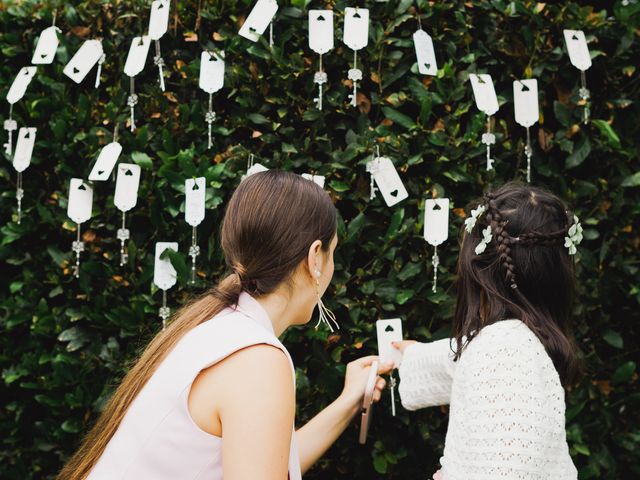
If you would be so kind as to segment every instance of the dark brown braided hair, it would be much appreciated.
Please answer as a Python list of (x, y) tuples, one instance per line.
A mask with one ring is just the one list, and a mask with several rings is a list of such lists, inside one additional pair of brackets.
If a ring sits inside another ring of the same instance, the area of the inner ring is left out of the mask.
[[(575, 380), (579, 371), (578, 349), (570, 329), (574, 288), (574, 263), (563, 243), (573, 220), (573, 215), (561, 199), (546, 190), (516, 182), (510, 182), (488, 193), (472, 204), (473, 208), (482, 204), (485, 208), (470, 233), (464, 233), (458, 262), (456, 283), (457, 299), (452, 336), (457, 340), (456, 361), (460, 356), (464, 348), (484, 326), (506, 319), (520, 319), (536, 334), (547, 350), (565, 385)], [(484, 251), (478, 255), (474, 250), (482, 239), (482, 232), (488, 225), (491, 229), (492, 238)]]

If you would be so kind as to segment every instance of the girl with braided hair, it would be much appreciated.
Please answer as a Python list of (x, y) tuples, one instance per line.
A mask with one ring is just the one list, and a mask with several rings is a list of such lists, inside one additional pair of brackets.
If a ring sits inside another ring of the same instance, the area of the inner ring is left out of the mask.
[(542, 189), (511, 181), (482, 197), (465, 222), (457, 268), (457, 298), (451, 338), (428, 343), (410, 341), (398, 342), (395, 346), (403, 352), (399, 388), (403, 406), (411, 410), (437, 405), (450, 404), (449, 422), (440, 469), (433, 478), (444, 480), (508, 479), (512, 480), (577, 479), (577, 471), (570, 456), (566, 439), (564, 387), (574, 382), (579, 369), (578, 349), (570, 329), (574, 283), (573, 255), (582, 238), (582, 231), (578, 220), (558, 197)]

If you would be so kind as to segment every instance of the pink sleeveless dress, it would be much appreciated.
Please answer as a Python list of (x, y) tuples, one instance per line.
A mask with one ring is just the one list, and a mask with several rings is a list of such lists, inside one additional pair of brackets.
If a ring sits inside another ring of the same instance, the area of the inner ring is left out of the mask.
[[(189, 414), (187, 401), (191, 385), (200, 371), (216, 363), (240, 349), (257, 344), (269, 344), (281, 349), (289, 359), (293, 372), (293, 364), (286, 349), (275, 336), (271, 322), (266, 312), (258, 302), (247, 293), (241, 293), (237, 306), (226, 309), (208, 321), (201, 324), (185, 335), (168, 355), (130, 406), (122, 422), (88, 477), (89, 480), (177, 480), (222, 480), (222, 438), (209, 434), (198, 427)], [(301, 480), (301, 474), (295, 433), (294, 429), (291, 441), (289, 460), (289, 480)]]

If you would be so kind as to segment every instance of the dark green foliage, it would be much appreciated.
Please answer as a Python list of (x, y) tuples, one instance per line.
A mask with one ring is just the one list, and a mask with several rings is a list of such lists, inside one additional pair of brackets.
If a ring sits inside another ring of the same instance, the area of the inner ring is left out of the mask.
[[(14, 113), (20, 126), (38, 127), (33, 162), (24, 175), (26, 212), (21, 225), (15, 224), (15, 173), (7, 158), (0, 169), (0, 260), (0, 372), (0, 476), (4, 479), (50, 478), (75, 447), (139, 348), (158, 330), (161, 294), (152, 287), (154, 242), (180, 241), (180, 285), (169, 292), (169, 304), (174, 307), (211, 284), (224, 270), (217, 234), (225, 203), (245, 169), (249, 151), (270, 168), (324, 174), (341, 216), (335, 278), (326, 299), (341, 320), (342, 330), (336, 336), (308, 327), (291, 329), (284, 337), (298, 367), (298, 423), (306, 421), (340, 392), (344, 362), (375, 351), (375, 319), (401, 315), (409, 337), (426, 340), (447, 335), (454, 305), (451, 291), (463, 207), (489, 186), (524, 176), (523, 130), (513, 119), (512, 80), (534, 76), (540, 82), (541, 122), (532, 129), (534, 141), (533, 183), (548, 187), (568, 200), (582, 220), (586, 235), (578, 257), (579, 289), (575, 312), (577, 338), (586, 357), (587, 376), (568, 393), (567, 428), (571, 452), (583, 478), (638, 478), (640, 474), (640, 398), (637, 373), (640, 288), (640, 207), (639, 2), (623, 2), (442, 1), (367, 1), (372, 20), (369, 45), (359, 56), (364, 74), (359, 109), (345, 105), (350, 88), (344, 82), (353, 55), (340, 41), (345, 0), (333, 2), (338, 29), (335, 50), (323, 58), (329, 77), (323, 113), (314, 109), (316, 57), (307, 45), (306, 8), (322, 8), (324, 2), (281, 1), (272, 50), (264, 40), (254, 44), (236, 35), (252, 1), (172, 2), (171, 30), (161, 41), (168, 72), (166, 95), (160, 92), (151, 58), (137, 80), (139, 129), (133, 135), (126, 129), (128, 80), (122, 72), (131, 37), (146, 31), (149, 2), (113, 1), (57, 2), (61, 42), (54, 65), (42, 66)], [(350, 428), (306, 478), (391, 479), (425, 478), (437, 468), (446, 430), (446, 412), (433, 409), (390, 417), (387, 394), (376, 412), (369, 445), (358, 446), (355, 428)], [(101, 146), (110, 140), (117, 119), (124, 151), (120, 161), (136, 161), (143, 169), (139, 203), (127, 220), (132, 232), (128, 267), (119, 268), (119, 213), (113, 206), (113, 181), (95, 185), (93, 219), (82, 228), (87, 245), (79, 281), (70, 274), (75, 225), (65, 216), (69, 177), (86, 177)], [(50, 25), (54, 3), (28, 1), (0, 3), (0, 88), (3, 98), (17, 71), (29, 64), (39, 31)], [(450, 239), (441, 249), (440, 290), (431, 294), (431, 248), (422, 240), (422, 199), (433, 195), (450, 197), (454, 202)], [(201, 273), (196, 288), (188, 285), (190, 229), (182, 217), (184, 177), (203, 175), (208, 180), (207, 217), (199, 231)], [(468, 72), (491, 72), (502, 106), (496, 117), (496, 172), (485, 173), (481, 137), (486, 121), (473, 102)], [(363, 167), (377, 144), (398, 166), (411, 198), (391, 210), (379, 198), (369, 202), (369, 179)], [(214, 96), (214, 149), (206, 150), (206, 95), (196, 87), (201, 48), (225, 48), (227, 63), (226, 87)], [(561, 29), (585, 29), (595, 63), (586, 76), (592, 95), (592, 123), (582, 126), (578, 100), (579, 72), (569, 64)], [(101, 88), (93, 89), (94, 69), (78, 87), (61, 70), (84, 38), (103, 37), (106, 54)], [(440, 71), (435, 79), (418, 75), (412, 41), (418, 9), (425, 29), (433, 36)], [(3, 121), (10, 107), (2, 102)]]

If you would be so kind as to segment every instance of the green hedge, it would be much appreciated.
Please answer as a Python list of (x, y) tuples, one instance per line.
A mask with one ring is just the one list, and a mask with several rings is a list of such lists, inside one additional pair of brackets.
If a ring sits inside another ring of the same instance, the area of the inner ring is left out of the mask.
[[(224, 269), (217, 236), (224, 206), (246, 167), (249, 152), (268, 167), (323, 174), (341, 215), (335, 278), (326, 298), (343, 325), (337, 336), (308, 327), (290, 329), (283, 338), (297, 364), (300, 425), (338, 394), (346, 361), (375, 351), (375, 319), (402, 316), (408, 336), (428, 341), (448, 334), (454, 303), (451, 291), (463, 207), (486, 188), (524, 175), (523, 128), (513, 122), (512, 80), (534, 76), (539, 81), (541, 117), (534, 129), (533, 184), (545, 186), (567, 199), (575, 208), (586, 230), (578, 258), (579, 294), (575, 308), (576, 332), (587, 363), (587, 377), (568, 392), (567, 429), (571, 452), (582, 478), (637, 478), (640, 473), (640, 399), (637, 372), (640, 289), (639, 261), (640, 165), (639, 44), (640, 2), (436, 1), (359, 2), (371, 9), (370, 45), (359, 55), (364, 73), (359, 108), (348, 107), (345, 79), (353, 54), (341, 43), (342, 11), (352, 2), (282, 2), (274, 28), (275, 44), (249, 42), (236, 34), (253, 1), (172, 2), (171, 30), (160, 42), (167, 65), (167, 93), (161, 94), (151, 58), (136, 83), (140, 101), (137, 107), (138, 129), (134, 135), (126, 129), (128, 80), (122, 72), (131, 37), (146, 31), (150, 1), (41, 2), (28, 0), (0, 3), (0, 91), (3, 97), (20, 67), (28, 65), (40, 31), (51, 24), (53, 7), (63, 35), (54, 65), (42, 66), (14, 113), (20, 125), (38, 127), (33, 162), (24, 175), (26, 213), (20, 226), (15, 223), (15, 173), (7, 158), (0, 168), (0, 259), (0, 372), (0, 476), (4, 479), (50, 478), (76, 446), (137, 350), (161, 327), (157, 315), (162, 295), (152, 287), (154, 242), (180, 241), (179, 285), (170, 291), (169, 304), (174, 307), (206, 288)], [(368, 446), (358, 446), (356, 429), (351, 427), (306, 478), (391, 479), (424, 478), (437, 468), (446, 430), (446, 410), (432, 409), (391, 417), (388, 393), (378, 408)], [(113, 182), (95, 184), (93, 218), (82, 228), (87, 246), (79, 280), (72, 276), (74, 224), (65, 216), (69, 177), (86, 177), (101, 146), (110, 141), (115, 120), (120, 123), (121, 161), (133, 161), (143, 167), (139, 204), (128, 218), (132, 233), (128, 266), (119, 267), (119, 213), (113, 206)], [(323, 113), (314, 109), (316, 56), (307, 46), (306, 9), (331, 5), (336, 13), (336, 49), (324, 57), (329, 79)], [(422, 205), (429, 196), (450, 196), (453, 210), (449, 241), (441, 248), (440, 290), (431, 293), (431, 249), (422, 238)], [(208, 178), (207, 217), (199, 229), (201, 274), (196, 287), (188, 284), (190, 229), (183, 219), (183, 181), (192, 175)], [(486, 173), (481, 136), (486, 121), (473, 102), (468, 72), (491, 72), (502, 107), (496, 117), (495, 172)], [(396, 163), (411, 197), (393, 209), (385, 207), (380, 196), (371, 202), (365, 164), (376, 145)], [(200, 50), (223, 47), (227, 54), (225, 89), (214, 95), (214, 148), (206, 150), (206, 95), (197, 88)], [(564, 27), (586, 31), (594, 62), (586, 77), (592, 96), (592, 122), (582, 126), (578, 100), (579, 72), (569, 64), (562, 33)], [(61, 72), (84, 38), (103, 37), (106, 56), (100, 89), (93, 89), (94, 69), (79, 87)], [(439, 68), (437, 78), (418, 75), (412, 41), (417, 11), (434, 41)], [(2, 102), (2, 120), (10, 108)]]

